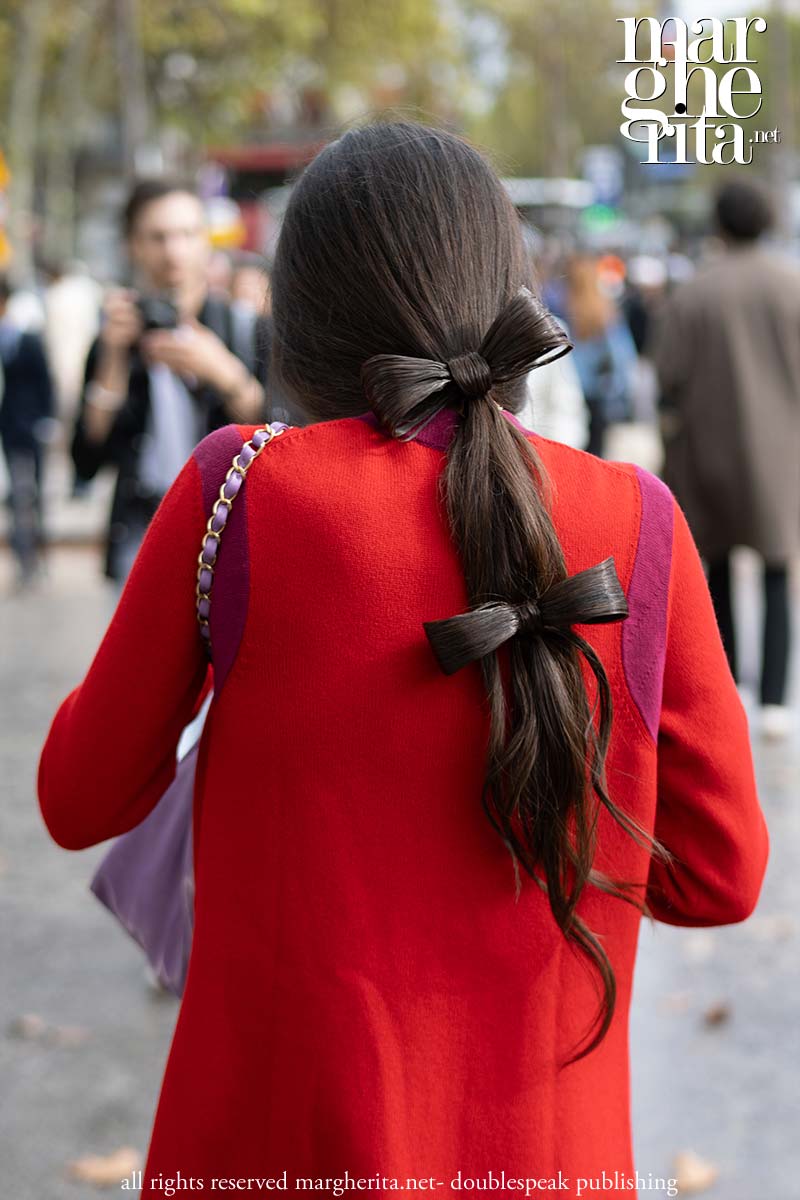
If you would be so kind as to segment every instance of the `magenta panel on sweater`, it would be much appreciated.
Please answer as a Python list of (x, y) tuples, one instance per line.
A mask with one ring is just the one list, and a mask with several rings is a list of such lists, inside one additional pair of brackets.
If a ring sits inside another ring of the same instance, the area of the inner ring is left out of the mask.
[[(250, 578), (246, 507), (244, 503), (233, 503), (220, 544), (209, 623), (213, 652), (215, 692), (217, 696), (237, 654), (246, 623)], [(242, 435), (236, 425), (228, 425), (210, 434), (192, 452), (201, 474), (204, 510), (209, 517), (229, 467), (242, 448)]]
[(628, 590), (629, 615), (622, 627), (622, 661), (629, 689), (645, 724), (653, 739), (657, 741), (661, 707), (666, 650), (667, 610), (672, 554), (674, 510), (673, 496), (665, 484), (651, 473), (637, 466), (636, 473), (640, 485), (642, 508), (636, 556)]

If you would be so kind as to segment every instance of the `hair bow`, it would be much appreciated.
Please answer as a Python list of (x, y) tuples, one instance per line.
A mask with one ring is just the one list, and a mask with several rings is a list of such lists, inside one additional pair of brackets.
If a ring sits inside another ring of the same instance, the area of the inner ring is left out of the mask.
[(491, 653), (516, 634), (546, 635), (548, 631), (565, 632), (574, 624), (595, 624), (619, 621), (628, 616), (628, 604), (617, 575), (613, 557), (608, 557), (600, 563), (557, 582), (535, 599), (516, 602), (491, 601), (479, 605), (470, 611), (445, 619), (423, 623), (429, 641), (444, 674), (453, 674), (469, 663)]
[(415, 437), (443, 408), (486, 396), (494, 385), (507, 382), (567, 353), (572, 347), (563, 328), (527, 287), (523, 287), (506, 305), (492, 324), (477, 350), (457, 355), (445, 362), (402, 355), (378, 354), (367, 360), (361, 368), (362, 383), (369, 405), (394, 437), (405, 441)]

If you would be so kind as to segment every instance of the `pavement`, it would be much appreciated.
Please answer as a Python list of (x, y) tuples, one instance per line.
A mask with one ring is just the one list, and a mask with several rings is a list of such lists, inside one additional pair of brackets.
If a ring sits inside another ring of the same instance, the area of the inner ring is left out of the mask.
[[(104, 846), (73, 854), (50, 842), (38, 812), (34, 789), (38, 755), (56, 706), (87, 669), (116, 599), (100, 573), (99, 553), (73, 541), (50, 550), (48, 574), (30, 592), (14, 593), (10, 558), (0, 552), (0, 685), (6, 702), (0, 733), (0, 771), (5, 782), (0, 818), (0, 961), (3, 967), (0, 988), (0, 1195), (11, 1200), (85, 1200), (105, 1194), (95, 1186), (69, 1177), (69, 1164), (86, 1156), (108, 1156), (125, 1147), (144, 1155), (176, 1015), (176, 1003), (147, 989), (140, 954), (86, 889)], [(740, 926), (698, 931), (642, 924), (631, 1025), (633, 1112), (637, 1170), (645, 1184), (638, 1196), (666, 1195), (653, 1181), (675, 1177), (675, 1155), (692, 1152), (694, 1182), (710, 1200), (795, 1200), (800, 1194), (800, 1096), (797, 1085), (800, 1051), (797, 998), (800, 993), (800, 873), (797, 869), (800, 828), (800, 596), (795, 575), (794, 603), (798, 636), (793, 662), (791, 697), (798, 721), (793, 736), (781, 745), (763, 745), (753, 730), (760, 792), (772, 836), (771, 860), (757, 913)], [(737, 562), (745, 672), (755, 676), (758, 610), (756, 562), (745, 554)], [(106, 1194), (119, 1192), (120, 1172)]]

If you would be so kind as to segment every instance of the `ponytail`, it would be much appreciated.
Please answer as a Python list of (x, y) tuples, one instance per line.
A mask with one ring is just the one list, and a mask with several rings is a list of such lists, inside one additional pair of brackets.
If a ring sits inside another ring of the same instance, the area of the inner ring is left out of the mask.
[[(544, 500), (546, 481), (543, 465), (530, 441), (503, 416), (491, 390), (572, 349), (564, 332), (531, 292), (523, 288), (500, 313), (477, 350), (442, 363), (393, 355), (375, 355), (362, 367), (362, 381), (372, 409), (395, 437), (411, 438), (448, 403), (462, 413), (448, 449), (442, 484), (451, 532), (462, 562), (471, 610), (423, 626), (441, 670), (450, 675), (474, 660), (481, 666), (492, 726), (481, 805), (510, 852), (519, 896), (521, 867), (546, 894), (556, 922), (564, 934), (600, 973), (604, 1000), (591, 1028), (599, 1026), (589, 1045), (562, 1065), (584, 1058), (600, 1043), (612, 1022), (616, 1000), (616, 980), (605, 949), (576, 911), (587, 883), (650, 914), (645, 903), (635, 896), (636, 884), (610, 880), (593, 868), (599, 810), (593, 796), (639, 845), (665, 858), (668, 854), (635, 820), (615, 806), (607, 791), (605, 761), (611, 734), (612, 697), (605, 669), (592, 647), (571, 626), (618, 621), (628, 616), (627, 602), (611, 558), (568, 577), (562, 549)], [(584, 657), (597, 684), (597, 702), (590, 710), (579, 658)], [(510, 660), (510, 706), (506, 698), (497, 651), (505, 643)]]

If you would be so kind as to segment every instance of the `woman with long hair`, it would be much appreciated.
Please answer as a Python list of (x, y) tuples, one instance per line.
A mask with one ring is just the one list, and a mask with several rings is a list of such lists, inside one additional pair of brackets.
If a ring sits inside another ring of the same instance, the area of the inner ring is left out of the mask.
[(602, 288), (597, 258), (589, 254), (575, 254), (567, 263), (565, 297), (565, 315), (573, 345), (575, 361), (588, 410), (589, 434), (585, 449), (596, 455), (603, 455), (607, 428), (611, 423), (628, 420), (631, 415), (631, 396), (632, 374), (637, 361), (636, 347), (627, 325), (613, 298)]
[(214, 695), (200, 744), (194, 805), (195, 929), (188, 976), (151, 1137), (142, 1196), (160, 1195), (158, 1178), (285, 1179), (288, 1192), (358, 1177), (380, 1192), (418, 1186), (449, 1191), (456, 1176), (562, 1178), (561, 1195), (574, 1195), (577, 1177), (619, 1176), (607, 1195), (630, 1195), (628, 1010), (641, 914), (680, 926), (741, 922), (756, 905), (769, 851), (742, 710), (721, 643), (700, 561), (681, 511), (660, 481), (635, 467), (609, 463), (535, 435), (517, 421), (529, 370), (569, 350), (568, 338), (533, 293), (514, 211), (486, 159), (455, 135), (406, 122), (356, 128), (326, 147), (300, 177), (285, 215), (272, 279), (275, 370), (312, 422), (263, 441), (253, 427), (227, 426), (204, 440), (161, 505), (91, 670), (58, 710), (40, 761), (39, 794), (44, 820), (57, 843), (78, 850), (133, 828), (151, 811), (175, 773), (174, 744), (203, 694), (207, 659), (193, 611), (198, 548), (213, 500), (244, 439), (260, 439), (240, 497), (227, 511), (206, 631), (213, 647)]

